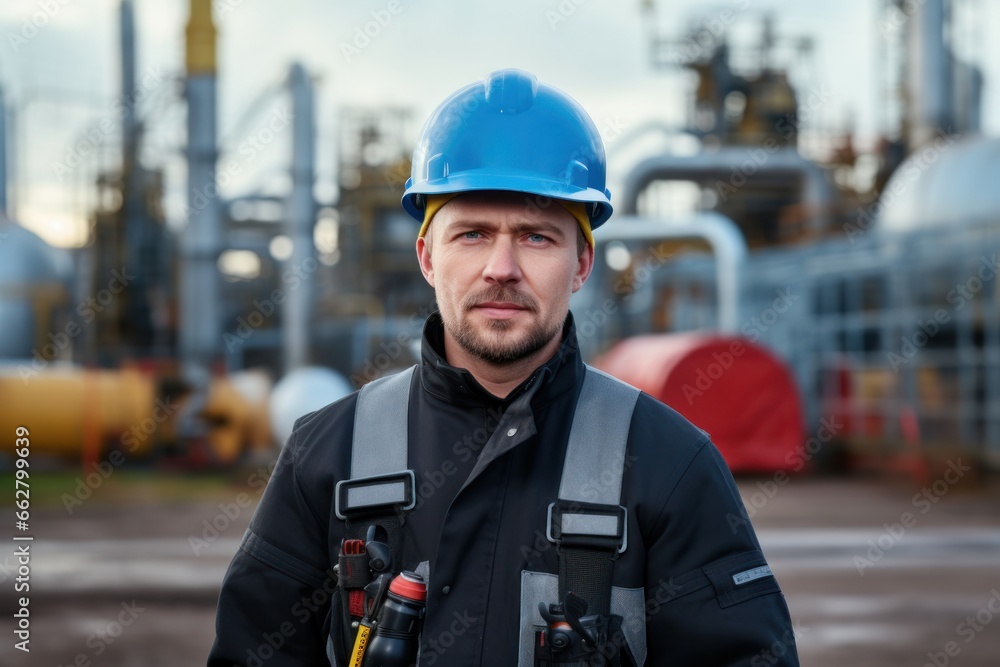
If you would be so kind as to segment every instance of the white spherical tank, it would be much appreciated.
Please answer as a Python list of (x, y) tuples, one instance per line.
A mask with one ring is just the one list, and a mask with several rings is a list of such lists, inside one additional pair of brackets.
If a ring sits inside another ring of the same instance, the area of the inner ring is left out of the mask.
[(24, 359), (32, 357), (32, 350), (37, 344), (39, 334), (36, 330), (35, 293), (59, 285), (63, 285), (66, 278), (66, 263), (60, 253), (31, 231), (9, 220), (0, 213), (0, 322), (3, 326), (3, 333), (0, 337), (0, 359)]
[(878, 216), (878, 230), (889, 233), (970, 225), (996, 225), (1000, 219), (1000, 138), (988, 138), (976, 136), (957, 139), (940, 137), (914, 152), (898, 167), (884, 187), (879, 201), (881, 206)]
[(272, 432), (277, 444), (282, 445), (286, 442), (293, 429), (294, 423), (299, 417), (319, 409), (352, 393), (354, 389), (350, 382), (342, 375), (330, 369), (322, 367), (305, 367), (293, 371), (282, 378), (275, 386), (269, 402), (269, 409)]

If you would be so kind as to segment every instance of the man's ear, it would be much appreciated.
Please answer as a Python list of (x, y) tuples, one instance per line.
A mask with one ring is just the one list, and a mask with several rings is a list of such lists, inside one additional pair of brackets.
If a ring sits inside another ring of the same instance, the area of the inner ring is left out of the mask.
[(418, 238), (416, 242), (416, 250), (418, 262), (422, 273), (425, 279), (431, 287), (435, 287), (434, 280), (434, 273), (429, 245), (426, 240), (426, 235)]
[(572, 282), (572, 294), (580, 290), (592, 271), (595, 257), (595, 251), (593, 247), (588, 244), (578, 258), (578, 262)]

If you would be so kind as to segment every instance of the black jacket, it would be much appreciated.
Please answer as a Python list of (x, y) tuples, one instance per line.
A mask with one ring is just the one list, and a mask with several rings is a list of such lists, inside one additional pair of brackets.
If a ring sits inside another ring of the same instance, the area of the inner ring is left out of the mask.
[[(418, 503), (404, 525), (403, 570), (429, 560), (430, 574), (420, 665), (517, 665), (522, 572), (558, 573), (557, 552), (544, 537), (547, 506), (556, 499), (568, 433), (585, 369), (577, 348), (572, 315), (568, 316), (559, 352), (502, 401), (485, 391), (468, 371), (448, 365), (443, 356), (443, 328), (437, 312), (425, 324), (421, 363), (410, 390), (409, 465), (417, 474)], [(614, 566), (614, 586), (635, 592), (633, 613), (645, 621), (646, 664), (679, 666), (798, 665), (786, 602), (765, 562), (729, 470), (707, 435), (661, 402), (643, 393), (634, 407), (621, 497), (628, 510), (628, 548)], [(332, 573), (345, 527), (333, 512), (333, 487), (348, 476), (357, 392), (299, 420), (285, 447), (241, 545), (225, 577), (218, 606), (217, 637), (208, 662), (209, 666), (327, 665), (327, 615), (335, 580)], [(496, 448), (492, 435), (507, 408), (520, 398), (538, 432)]]

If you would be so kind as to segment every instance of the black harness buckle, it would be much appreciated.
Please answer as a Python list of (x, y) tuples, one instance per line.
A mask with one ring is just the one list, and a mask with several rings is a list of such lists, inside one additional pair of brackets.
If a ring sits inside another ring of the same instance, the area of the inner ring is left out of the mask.
[(335, 513), (338, 519), (347, 520), (349, 515), (362, 513), (385, 507), (398, 507), (405, 512), (416, 506), (415, 475), (414, 470), (405, 470), (399, 472), (356, 479), (343, 480), (337, 483), (335, 489)]
[(546, 537), (558, 546), (614, 550), (620, 555), (627, 549), (627, 508), (620, 506), (559, 500), (549, 504)]

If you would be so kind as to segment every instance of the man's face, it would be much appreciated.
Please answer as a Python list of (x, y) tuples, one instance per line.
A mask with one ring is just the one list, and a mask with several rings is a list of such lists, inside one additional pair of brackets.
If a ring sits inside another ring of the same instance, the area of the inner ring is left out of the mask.
[(592, 269), (593, 249), (588, 246), (578, 253), (578, 224), (575, 218), (555, 201), (544, 207), (529, 205), (536, 198), (520, 193), (479, 192), (462, 194), (445, 204), (435, 215), (425, 237), (417, 240), (418, 257), (424, 276), (435, 289), (438, 304), (447, 334), (466, 352), (494, 365), (505, 365), (531, 356), (559, 335), (569, 307), (569, 296), (580, 289)]

